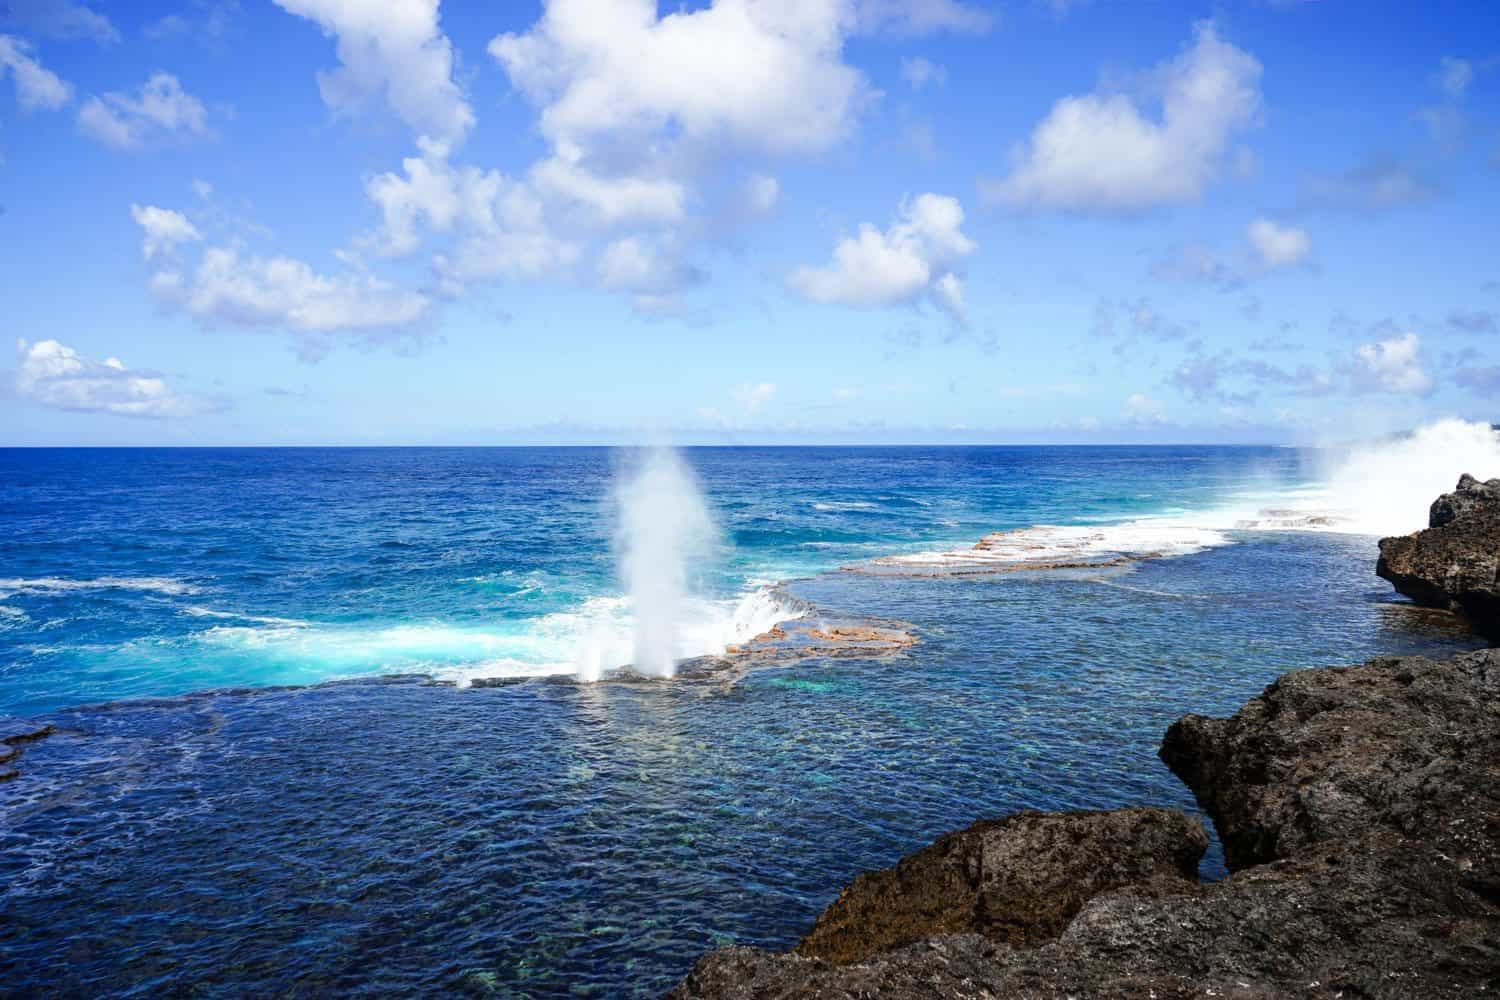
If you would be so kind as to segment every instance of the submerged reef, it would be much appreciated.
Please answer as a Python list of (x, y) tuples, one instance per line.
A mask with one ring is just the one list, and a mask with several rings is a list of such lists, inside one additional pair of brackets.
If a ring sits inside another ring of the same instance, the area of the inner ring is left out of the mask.
[(7, 716), (0, 716), (0, 782), (15, 778), (19, 773), (15, 765), (21, 756), (26, 744), (50, 736), (54, 731), (52, 726), (32, 720)]
[[(754, 998), (1083, 997), (1473, 997), (1500, 993), (1500, 648), (1443, 658), (1384, 657), (1360, 665), (1286, 673), (1229, 719), (1186, 715), (1166, 731), (1159, 757), (1190, 789), (1215, 826), (1230, 874), (1220, 882), (1200, 883), (1195, 872), (1208, 840), (1199, 822), (1173, 810), (1147, 808), (1075, 813), (1019, 813), (949, 834), (885, 870), (861, 874), (822, 914), (795, 949), (785, 954), (734, 946), (709, 953), (669, 995), (676, 1000), (750, 1000)], [(1483, 484), (1468, 477), (1432, 507), (1432, 527), (1409, 537), (1381, 541), (1380, 573), (1418, 601), (1461, 610), (1495, 637), (1500, 479)], [(984, 555), (954, 559), (972, 572)]]
[(1482, 482), (1464, 474), (1454, 491), (1438, 498), (1431, 506), (1428, 528), (1409, 535), (1381, 539), (1377, 574), (1391, 582), (1396, 590), (1421, 604), (1457, 610), (1470, 619), (1476, 629), (1493, 640), (1500, 639), (1500, 478)]

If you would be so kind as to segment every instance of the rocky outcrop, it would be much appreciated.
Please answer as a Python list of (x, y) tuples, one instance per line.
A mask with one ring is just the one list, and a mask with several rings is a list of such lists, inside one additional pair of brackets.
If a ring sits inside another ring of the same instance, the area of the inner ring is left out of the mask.
[(1416, 839), (1471, 855), (1466, 837), (1483, 833), (1472, 826), (1481, 819), (1493, 824), (1484, 837), (1500, 842), (1500, 657), (1494, 650), (1438, 661), (1415, 657), (1378, 659), (1360, 667), (1296, 671), (1285, 675), (1227, 720), (1188, 715), (1168, 729), (1160, 757), (1194, 792), (1215, 823), (1231, 870), (1360, 844), (1363, 851)]
[[(845, 997), (1221, 996), (1472, 997), (1500, 992), (1500, 649), (1440, 661), (1389, 657), (1358, 667), (1296, 672), (1279, 680), (1229, 720), (1186, 717), (1170, 729), (1161, 754), (1213, 817), (1234, 873), (1218, 884), (1198, 885), (1158, 864), (1132, 862), (1093, 889), (1090, 862), (1063, 857), (1060, 839), (1030, 858), (1029, 890), (993, 892), (1008, 882), (965, 867), (986, 852), (1014, 866), (1036, 840), (1045, 816), (1015, 817), (945, 838), (890, 870), (860, 879), (830, 908), (794, 955), (731, 947), (705, 957), (671, 995), (678, 998)], [(1080, 855), (1094, 848), (1103, 815), (1103, 829), (1140, 830), (1141, 810), (1080, 818)], [(932, 921), (932, 935), (874, 954), (879, 941), (900, 942), (920, 918)], [(1038, 902), (1050, 892), (1059, 898), (1054, 907)], [(1161, 846), (1174, 841), (1163, 821)]]
[(1034, 945), (1059, 935), (1087, 901), (1108, 890), (1160, 881), (1192, 881), (1209, 841), (1200, 823), (1172, 810), (1145, 808), (1104, 812), (1044, 813), (1030, 811), (980, 823), (945, 836), (891, 868), (860, 875), (820, 917), (796, 950), (801, 955), (847, 964), (937, 934), (975, 933), (1015, 947)]
[(1464, 474), (1454, 492), (1439, 497), (1431, 506), (1428, 528), (1411, 535), (1381, 539), (1377, 574), (1393, 583), (1396, 590), (1422, 604), (1453, 609), (1466, 615), (1480, 633), (1500, 641), (1500, 478), (1482, 482)]

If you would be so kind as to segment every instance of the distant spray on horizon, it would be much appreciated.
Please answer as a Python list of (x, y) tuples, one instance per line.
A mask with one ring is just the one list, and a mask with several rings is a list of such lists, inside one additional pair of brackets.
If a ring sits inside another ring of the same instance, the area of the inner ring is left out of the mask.
[(666, 678), (675, 675), (690, 590), (691, 569), (709, 557), (718, 537), (718, 528), (708, 509), (694, 474), (675, 449), (659, 444), (640, 451), (624, 469), (616, 489), (616, 547), (619, 575), (629, 597), (633, 618), (633, 667), (642, 673)]

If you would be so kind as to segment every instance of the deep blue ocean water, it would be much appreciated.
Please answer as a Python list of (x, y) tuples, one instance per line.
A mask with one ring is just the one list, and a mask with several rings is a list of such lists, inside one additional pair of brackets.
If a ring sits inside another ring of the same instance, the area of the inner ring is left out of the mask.
[[(1374, 539), (1353, 534), (1237, 530), (1225, 515), (1316, 494), (1315, 462), (1288, 448), (789, 448), (686, 451), (723, 537), (689, 573), (709, 642), (771, 581), (818, 606), (910, 621), (921, 643), (898, 658), (815, 660), (751, 671), (735, 681), (561, 684), (582, 642), (629, 632), (629, 608), (616, 577), (611, 490), (622, 456), (592, 449), (0, 450), (0, 714), (45, 718), (59, 733), (29, 746), (0, 790), (0, 985), (25, 995), (453, 994), (508, 996), (660, 994), (706, 949), (729, 941), (786, 948), (855, 873), (890, 863), (946, 830), (1014, 809), (1194, 804), (1154, 756), (1163, 729), (1183, 712), (1230, 713), (1281, 672), (1386, 653), (1441, 652), (1477, 644), (1456, 619), (1410, 607), (1373, 575)], [(1044, 523), (1116, 527), (1143, 518), (1214, 526), (1224, 543), (1118, 569), (931, 579), (838, 572), (878, 556), (970, 545), (987, 532)], [(502, 689), (439, 685), (386, 674), (535, 678)]]

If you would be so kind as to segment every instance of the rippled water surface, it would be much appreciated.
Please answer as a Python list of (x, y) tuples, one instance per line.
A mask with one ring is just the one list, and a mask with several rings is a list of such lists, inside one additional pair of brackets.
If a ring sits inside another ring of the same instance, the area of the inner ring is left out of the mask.
[(25, 747), (16, 778), (0, 783), (0, 985), (23, 994), (656, 995), (706, 949), (731, 941), (785, 948), (856, 872), (891, 862), (946, 830), (1004, 811), (1157, 803), (1192, 809), (1191, 798), (1154, 758), (1162, 729), (1183, 712), (1228, 713), (1285, 669), (1475, 644), (1453, 620), (1401, 604), (1373, 574), (1373, 540), (1336, 534), (1232, 532), (1231, 544), (1121, 570), (1007, 575), (967, 580), (874, 577), (828, 570), (850, 561), (1042, 522), (1101, 523), (1304, 486), (1294, 453), (1243, 449), (783, 449), (690, 452), (728, 544), (697, 582), (706, 598), (730, 600), (761, 581), (798, 576), (791, 593), (820, 606), (911, 621), (922, 642), (896, 659), (808, 661), (715, 681), (577, 684), (553, 677), (482, 690), (404, 679), (342, 681), (309, 688), (265, 688), (392, 671), (552, 663), (591, 602), (615, 602), (607, 514), (611, 455), (586, 451), (171, 452), (0, 453), (0, 517), (12, 527), (0, 558), (0, 606), (15, 609), (0, 633), (0, 712), (43, 717), (59, 732)]

